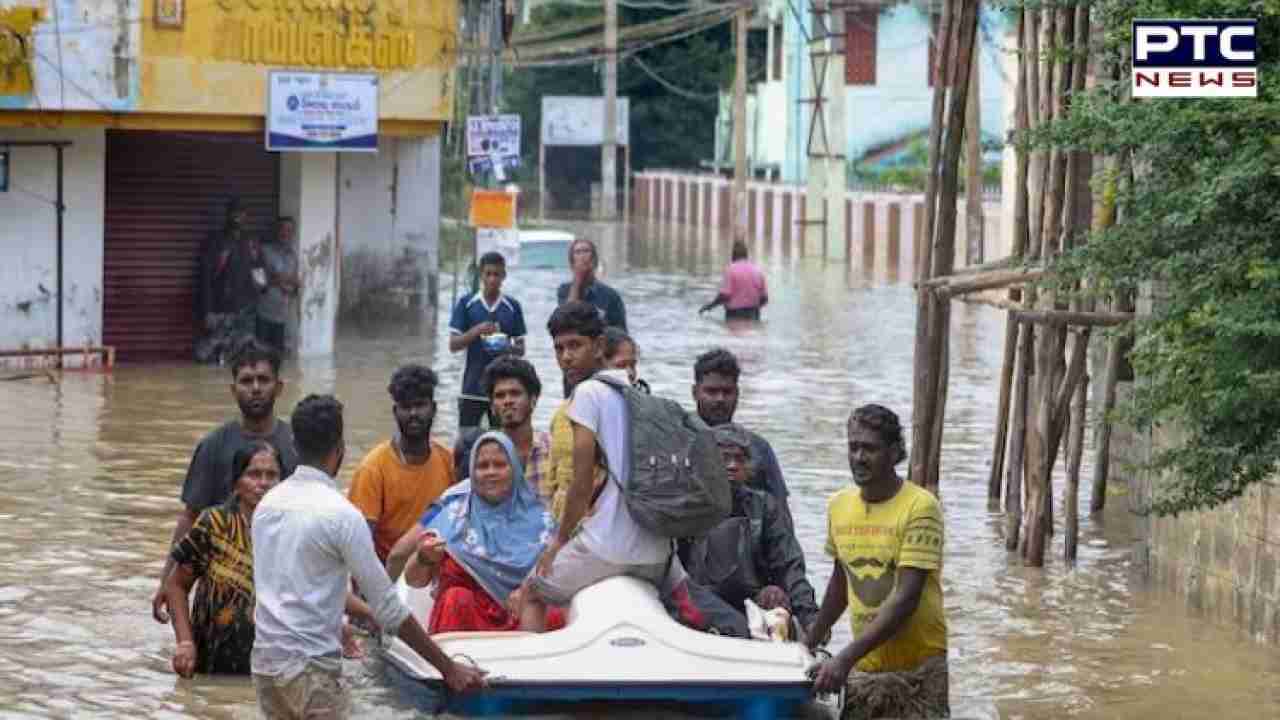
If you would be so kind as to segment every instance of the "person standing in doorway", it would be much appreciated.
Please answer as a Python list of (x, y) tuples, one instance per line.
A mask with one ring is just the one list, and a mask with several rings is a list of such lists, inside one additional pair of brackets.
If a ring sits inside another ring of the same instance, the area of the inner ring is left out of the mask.
[(502, 285), (506, 276), (506, 261), (499, 252), (488, 252), (479, 259), (481, 289), (475, 293), (463, 296), (453, 308), (450, 324), (449, 350), (454, 353), (467, 351), (461, 391), (458, 402), (459, 426), (462, 431), (479, 426), (481, 419), (487, 416), (490, 427), (498, 427), (498, 421), (491, 411), (488, 398), (482, 384), (483, 372), (495, 358), (505, 353), (524, 354), (526, 330), (525, 320), (520, 303), (502, 293)]
[(731, 254), (731, 263), (726, 267), (718, 293), (715, 299), (700, 308), (699, 313), (705, 313), (722, 304), (725, 308), (725, 320), (759, 320), (762, 309), (769, 301), (765, 276), (757, 264), (748, 259), (748, 248), (744, 241), (735, 241)]
[(571, 242), (569, 250), (569, 263), (574, 279), (560, 285), (557, 292), (557, 301), (560, 306), (573, 301), (584, 301), (596, 307), (600, 313), (606, 327), (617, 327), (625, 331), (627, 327), (625, 304), (617, 291), (595, 277), (600, 263), (596, 243), (584, 238), (579, 238)]
[(377, 555), (384, 563), (398, 538), (417, 523), (425, 509), (455, 482), (453, 458), (450, 449), (430, 438), (437, 407), (434, 397), (438, 379), (434, 371), (422, 365), (410, 364), (396, 370), (388, 385), (397, 432), (392, 438), (374, 447), (362, 460), (353, 477), (348, 496), (352, 504), (362, 513), (372, 534)]
[[(221, 505), (232, 495), (234, 478), (232, 471), (236, 452), (253, 441), (266, 440), (279, 451), (282, 475), (290, 473), (298, 461), (289, 425), (274, 416), (274, 405), (286, 383), (279, 377), (280, 360), (277, 353), (250, 338), (240, 345), (230, 362), (232, 381), (230, 389), (239, 409), (239, 417), (225, 423), (201, 439), (194, 450), (181, 491), (182, 508), (179, 512), (169, 548), (188, 534), (203, 510)], [(172, 555), (167, 555), (152, 602), (153, 619), (165, 625), (170, 621), (165, 586), (175, 562)]]
[(256, 331), (257, 337), (283, 355), (285, 349), (286, 331), (291, 299), (297, 295), (299, 288), (298, 263), (295, 248), (295, 223), (292, 217), (282, 217), (277, 220), (275, 240), (264, 244), (260, 250), (267, 285), (259, 297), (257, 308)]
[(897, 415), (883, 406), (871, 404), (854, 409), (847, 422), (848, 461), (854, 485), (837, 492), (828, 503), (826, 553), (834, 559), (833, 571), (817, 618), (805, 636), (811, 649), (824, 641), (835, 621), (849, 608), (853, 641), (816, 669), (815, 692), (834, 692), (847, 685), (849, 707), (863, 708), (866, 717), (949, 717), (946, 621), (940, 580), (945, 536), (943, 515), (937, 498), (926, 489), (902, 479), (894, 469), (906, 456), (903, 431)]
[(335, 478), (346, 455), (342, 406), (333, 396), (309, 395), (296, 406), (290, 422), (301, 460), (297, 471), (266, 494), (254, 513), (252, 528), (255, 639), (249, 660), (260, 711), (268, 719), (332, 718), (342, 720), (349, 716), (350, 693), (343, 682), (339, 634), (352, 576), (366, 597), (374, 619), (384, 633), (396, 635), (439, 671), (448, 689), (457, 692), (482, 688), (485, 682), (481, 669), (451, 659), (432, 641), (404, 603), (377, 558), (363, 517), (338, 490)]

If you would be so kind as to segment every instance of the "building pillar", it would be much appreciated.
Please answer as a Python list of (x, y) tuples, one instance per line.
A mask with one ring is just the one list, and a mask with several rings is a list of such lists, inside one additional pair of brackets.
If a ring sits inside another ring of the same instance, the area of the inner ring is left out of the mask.
[[(396, 142), (396, 211), (393, 220), (395, 226), (392, 265), (413, 278), (416, 292), (410, 295), (408, 308), (411, 318), (434, 325), (438, 303), (439, 236), (441, 188), (441, 137), (437, 136), (402, 138)], [(413, 266), (409, 269), (400, 266), (399, 258)]]
[(301, 287), (299, 293), (299, 317), (295, 336), (298, 354), (303, 357), (332, 354), (334, 347), (339, 288), (338, 274), (339, 240), (337, 230), (337, 172), (339, 159), (337, 153), (281, 153), (280, 200), (281, 214), (295, 217)]

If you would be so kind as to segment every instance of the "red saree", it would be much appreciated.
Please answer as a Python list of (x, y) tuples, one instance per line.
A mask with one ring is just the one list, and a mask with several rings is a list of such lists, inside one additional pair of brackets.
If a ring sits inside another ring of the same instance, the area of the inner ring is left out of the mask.
[[(518, 629), (518, 619), (509, 612), (504, 605), (493, 598), (450, 556), (446, 553), (438, 575), (435, 601), (428, 623), (428, 634), (470, 631), (513, 631)], [(558, 608), (550, 608), (547, 617), (547, 630), (556, 630), (564, 627), (566, 620), (564, 612)]]

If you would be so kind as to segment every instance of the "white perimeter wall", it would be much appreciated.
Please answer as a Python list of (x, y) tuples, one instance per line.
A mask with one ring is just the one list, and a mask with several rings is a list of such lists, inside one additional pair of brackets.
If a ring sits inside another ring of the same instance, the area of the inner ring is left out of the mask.
[[(0, 193), (0, 349), (56, 346), (56, 164), (55, 150), (49, 147), (10, 147), (10, 185), (8, 193)], [(102, 129), (53, 130), (0, 128), (0, 152), (4, 141), (66, 140), (74, 143), (64, 150), (64, 301), (64, 345), (102, 344), (103, 286), (105, 134)]]

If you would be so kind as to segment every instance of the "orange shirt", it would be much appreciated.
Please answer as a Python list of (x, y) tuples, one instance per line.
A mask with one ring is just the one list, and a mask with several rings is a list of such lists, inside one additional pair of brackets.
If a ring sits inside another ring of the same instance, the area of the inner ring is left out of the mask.
[(428, 461), (421, 465), (407, 465), (402, 461), (399, 453), (388, 440), (371, 449), (361, 462), (354, 475), (349, 492), (350, 501), (374, 527), (373, 539), (378, 556), (384, 563), (389, 552), (399, 538), (419, 521), (427, 507), (456, 481), (451, 450), (432, 440)]

